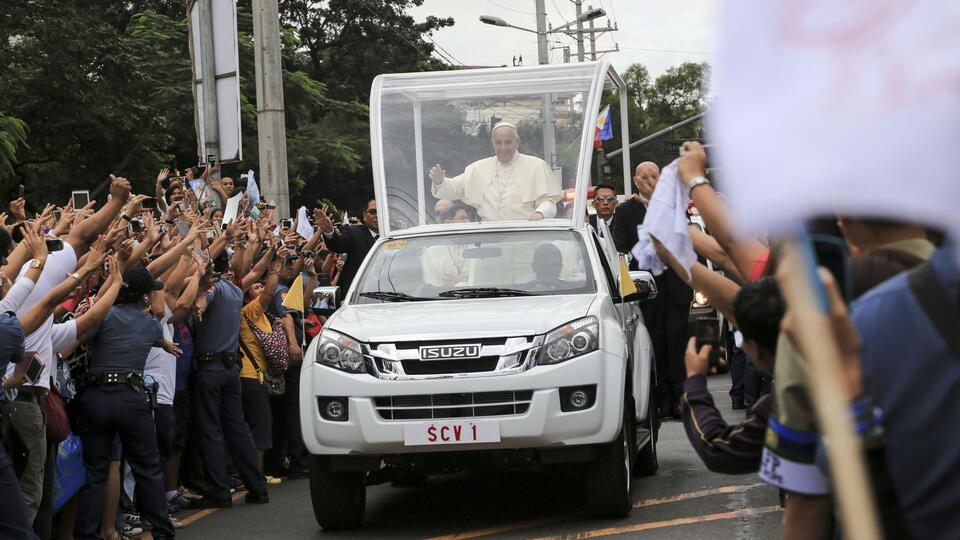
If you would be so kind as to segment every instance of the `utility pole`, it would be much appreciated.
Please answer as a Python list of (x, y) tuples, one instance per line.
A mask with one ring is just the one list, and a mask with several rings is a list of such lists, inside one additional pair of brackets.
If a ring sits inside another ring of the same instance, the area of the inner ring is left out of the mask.
[(547, 30), (546, 19), (545, 0), (535, 0), (537, 37), (538, 49), (538, 64), (545, 65), (549, 63), (549, 57), (546, 34)]
[(202, 89), (204, 144), (202, 162), (211, 163), (219, 160), (219, 125), (216, 83), (216, 69), (214, 48), (212, 4), (211, 0), (200, 0), (198, 8), (200, 35), (201, 79)]
[(285, 132), (285, 119), (282, 77), (281, 50), (278, 7), (278, 0), (253, 0), (253, 7), (257, 101), (257, 124), (261, 183), (260, 188), (265, 201), (275, 201), (278, 216), (284, 218), (291, 217), (289, 196), (288, 169)]
[(583, 34), (583, 23), (579, 20), (582, 13), (582, 0), (573, 0), (576, 8), (577, 24), (576, 38), (577, 42), (577, 52), (578, 62), (584, 62), (585, 60), (584, 41)]
[[(589, 22), (589, 26), (590, 36), (589, 35), (590, 43), (590, 51), (592, 61), (596, 61), (597, 58), (596, 53), (596, 35), (594, 32), (594, 21), (592, 18)], [(593, 10), (593, 5), (588, 6), (588, 10)]]
[(564, 63), (570, 63), (571, 59), (571, 51), (569, 46), (564, 46), (563, 49), (564, 59)]

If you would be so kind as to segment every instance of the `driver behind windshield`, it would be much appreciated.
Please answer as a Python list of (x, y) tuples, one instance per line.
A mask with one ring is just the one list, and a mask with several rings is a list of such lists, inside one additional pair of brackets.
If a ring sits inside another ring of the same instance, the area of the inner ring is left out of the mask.
[(428, 172), (432, 182), (432, 194), (440, 199), (461, 201), (476, 208), (481, 221), (506, 220), (539, 220), (556, 217), (556, 203), (561, 200), (561, 191), (552, 169), (543, 159), (518, 152), (521, 140), (515, 126), (508, 122), (498, 122), (491, 132), (491, 142), (495, 155), (475, 162), (467, 166), (462, 175), (447, 179), (445, 170), (438, 163)]
[(557, 289), (566, 287), (566, 282), (560, 278), (563, 267), (563, 259), (561, 251), (557, 246), (551, 243), (541, 245), (535, 250), (533, 261), (531, 266), (536, 278), (526, 286), (533, 289)]

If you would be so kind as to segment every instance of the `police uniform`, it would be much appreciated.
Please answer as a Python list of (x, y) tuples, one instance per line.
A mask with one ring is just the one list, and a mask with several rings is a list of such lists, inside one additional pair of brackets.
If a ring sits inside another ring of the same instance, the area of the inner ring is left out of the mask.
[[(115, 436), (119, 434), (124, 454), (136, 480), (135, 499), (143, 517), (153, 525), (153, 538), (173, 538), (174, 530), (168, 515), (161, 467), (151, 406), (144, 389), (143, 372), (148, 353), (152, 347), (163, 340), (161, 323), (140, 306), (132, 303), (115, 305), (101, 323), (88, 334), (91, 343), (89, 367), (79, 399), (81, 410), (79, 427), (87, 479), (81, 493), (75, 533), (77, 539), (99, 538), (104, 491)], [(164, 288), (143, 267), (123, 273), (123, 294), (134, 297)]]
[[(0, 445), (0, 538), (36, 538), (32, 528), (27, 506), (15, 474), (14, 467), (4, 443)], [(19, 363), (24, 357), (24, 335), (21, 325), (13, 313), (5, 312), (0, 314), (0, 372), (6, 369), (9, 363)], [(5, 397), (0, 392), (0, 401), (3, 405), (3, 414), (7, 415)]]
[(238, 346), (243, 295), (241, 289), (226, 279), (220, 279), (206, 295), (208, 306), (198, 326), (194, 342), (196, 375), (197, 420), (202, 437), (203, 461), (207, 476), (213, 490), (205, 494), (203, 506), (230, 506), (230, 485), (226, 469), (225, 446), (230, 450), (232, 461), (249, 492), (247, 502), (267, 502), (267, 489), (265, 479), (259, 468), (254, 441), (249, 427), (242, 416), (240, 369)]

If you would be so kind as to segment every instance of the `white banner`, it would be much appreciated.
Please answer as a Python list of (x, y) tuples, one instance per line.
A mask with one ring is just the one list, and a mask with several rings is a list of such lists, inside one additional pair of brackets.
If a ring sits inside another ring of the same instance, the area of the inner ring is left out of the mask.
[(783, 231), (808, 217), (836, 212), (895, 217), (944, 226), (960, 233), (960, 179), (953, 161), (960, 140), (960, 2), (936, 0), (739, 0), (726, 3), (714, 87), (717, 96), (708, 128), (718, 145), (713, 166), (720, 166), (720, 182), (730, 194), (737, 218), (747, 228)]

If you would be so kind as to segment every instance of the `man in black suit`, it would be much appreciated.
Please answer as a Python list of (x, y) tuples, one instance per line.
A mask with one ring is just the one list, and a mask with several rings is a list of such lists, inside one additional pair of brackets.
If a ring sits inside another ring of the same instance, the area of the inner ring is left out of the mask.
[(341, 299), (345, 295), (356, 275), (361, 264), (379, 236), (379, 229), (376, 200), (371, 198), (362, 213), (362, 224), (343, 227), (338, 233), (331, 220), (324, 210), (318, 213), (318, 225), (323, 233), (325, 243), (328, 249), (337, 253), (346, 253), (347, 257), (338, 282)]
[[(655, 278), (658, 289), (658, 297), (642, 304), (643, 318), (652, 339), (657, 371), (658, 386), (657, 405), (662, 418), (680, 418), (680, 401), (682, 394), (682, 384), (685, 377), (684, 353), (688, 335), (688, 320), (693, 291), (674, 271), (669, 268)], [(641, 196), (629, 199), (616, 208), (612, 226), (613, 239), (618, 251), (622, 253), (630, 252), (638, 240), (637, 227), (642, 224), (646, 214), (646, 203), (650, 198), (660, 174), (659, 166), (651, 162), (643, 162), (637, 166), (633, 181)], [(630, 270), (637, 270), (636, 261), (631, 261)]]
[(601, 219), (606, 222), (607, 227), (612, 230), (613, 224), (613, 220), (618, 201), (615, 187), (609, 184), (602, 183), (595, 186), (592, 204), (597, 213), (589, 216), (589, 221), (592, 227), (599, 232), (597, 228), (597, 220)]

